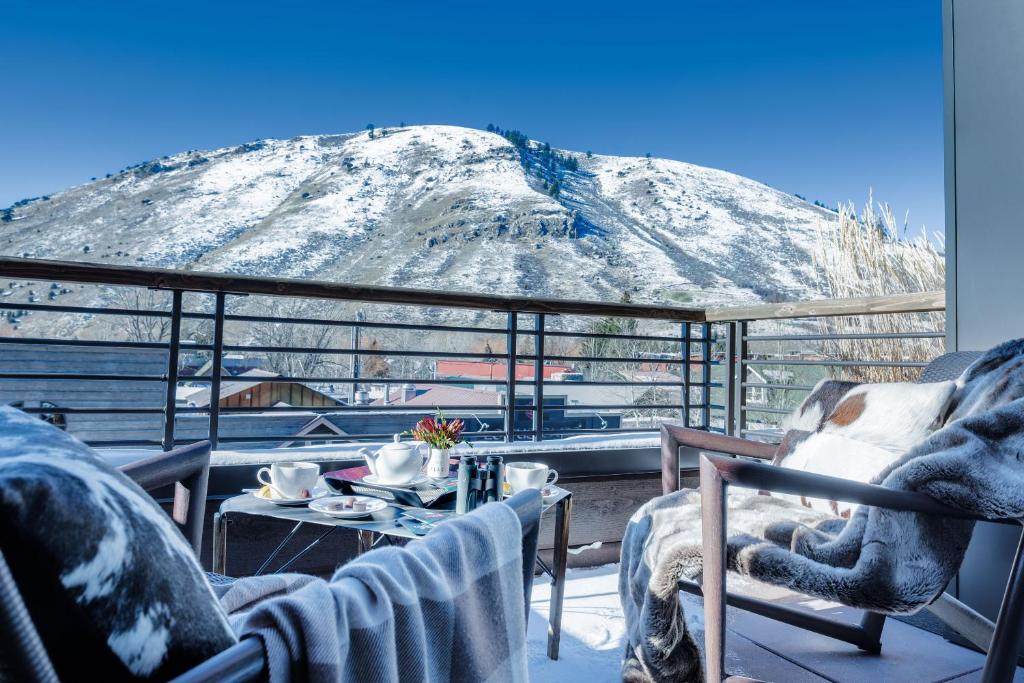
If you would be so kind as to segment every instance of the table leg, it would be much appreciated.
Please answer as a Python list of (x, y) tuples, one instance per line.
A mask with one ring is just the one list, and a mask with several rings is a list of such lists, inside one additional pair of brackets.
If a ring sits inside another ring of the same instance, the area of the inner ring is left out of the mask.
[(361, 555), (373, 548), (374, 544), (374, 534), (372, 531), (364, 530), (357, 531), (358, 537), (357, 549), (356, 554)]
[(295, 526), (271, 553), (264, 561), (256, 571), (254, 575), (259, 576), (267, 569), (270, 564), (278, 555), (304, 524), (304, 523), (300, 521)]
[(213, 517), (212, 530), (212, 556), (211, 560), (213, 572), (219, 574), (226, 575), (226, 557), (227, 541), (226, 537), (227, 531), (227, 519), (220, 512), (216, 512)]
[(557, 504), (556, 509), (552, 587), (549, 609), (548, 652), (548, 657), (553, 660), (557, 660), (559, 655), (560, 635), (565, 584), (572, 502), (571, 494)]
[(331, 526), (311, 543), (297, 553), (290, 559), (279, 567), (274, 573), (282, 573), (296, 561), (316, 546), (325, 538), (335, 531), (339, 527)]

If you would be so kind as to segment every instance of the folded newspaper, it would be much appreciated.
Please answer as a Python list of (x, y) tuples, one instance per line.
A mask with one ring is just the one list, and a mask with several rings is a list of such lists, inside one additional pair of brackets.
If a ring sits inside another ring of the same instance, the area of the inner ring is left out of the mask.
[(324, 473), (325, 482), (334, 490), (348, 495), (353, 494), (374, 496), (402, 506), (414, 508), (448, 509), (454, 507), (457, 487), (454, 468), (450, 473), (448, 478), (443, 480), (430, 479), (399, 486), (370, 483), (365, 480), (371, 473), (367, 466), (357, 466)]

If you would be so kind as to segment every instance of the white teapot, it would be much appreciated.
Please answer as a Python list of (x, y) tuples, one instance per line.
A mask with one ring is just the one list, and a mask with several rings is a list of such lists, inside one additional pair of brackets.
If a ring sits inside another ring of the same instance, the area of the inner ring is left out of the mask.
[(409, 483), (416, 478), (426, 461), (428, 454), (419, 452), (419, 446), (426, 444), (420, 443), (415, 446), (401, 442), (400, 434), (394, 434), (393, 442), (382, 447), (374, 454), (365, 449), (360, 449), (358, 454), (364, 457), (375, 481), (370, 482), (388, 485), (400, 485)]

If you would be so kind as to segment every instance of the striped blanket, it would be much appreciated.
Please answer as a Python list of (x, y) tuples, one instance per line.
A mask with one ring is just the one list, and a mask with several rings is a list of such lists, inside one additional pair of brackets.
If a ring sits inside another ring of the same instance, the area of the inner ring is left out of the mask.
[(523, 579), (520, 521), (512, 509), (504, 505), (488, 505), (475, 512), (440, 525), (425, 538), (402, 547), (387, 547), (374, 550), (341, 567), (329, 581), (301, 575), (280, 575), (240, 579), (220, 598), (239, 635), (261, 637), (267, 653), (271, 683), (294, 681), (527, 681)]

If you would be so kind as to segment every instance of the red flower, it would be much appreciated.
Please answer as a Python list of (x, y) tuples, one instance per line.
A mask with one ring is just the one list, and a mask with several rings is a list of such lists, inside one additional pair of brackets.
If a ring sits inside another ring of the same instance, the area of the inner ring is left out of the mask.
[(464, 420), (458, 418), (448, 421), (444, 417), (439, 408), (437, 417), (426, 416), (419, 420), (409, 434), (417, 441), (425, 442), (436, 448), (452, 448), (461, 442), (461, 435), (465, 428)]

